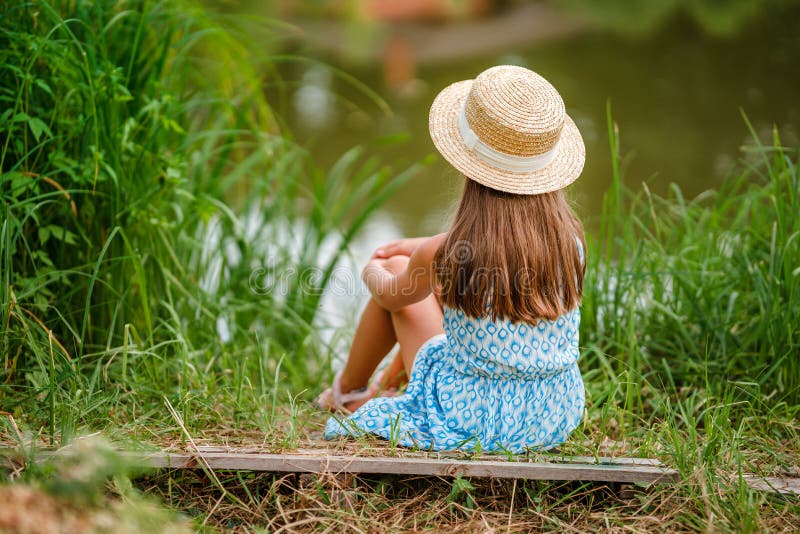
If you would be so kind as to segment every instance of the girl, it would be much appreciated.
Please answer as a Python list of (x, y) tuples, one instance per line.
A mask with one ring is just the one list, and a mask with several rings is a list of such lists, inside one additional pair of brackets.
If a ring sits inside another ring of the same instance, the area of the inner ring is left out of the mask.
[[(586, 399), (578, 361), (579, 310), (584, 272), (582, 227), (565, 200), (562, 189), (579, 177), (585, 158), (584, 144), (557, 91), (545, 79), (524, 67), (500, 66), (483, 71), (476, 79), (455, 83), (439, 93), (430, 110), (430, 134), (441, 155), (467, 178), (458, 211), (449, 232), (426, 238), (396, 241), (376, 250), (361, 275), (372, 296), (359, 323), (346, 365), (316, 402), (329, 410), (354, 413), (345, 418), (333, 416), (327, 423), (325, 438), (368, 432), (407, 446), (436, 450), (457, 449), (522, 452), (529, 448), (547, 449), (564, 442), (581, 420)], [(370, 376), (395, 343), (399, 343), (398, 355), (384, 374), (367, 387)], [(400, 386), (402, 370), (410, 377), (404, 394), (378, 397), (380, 385)]]

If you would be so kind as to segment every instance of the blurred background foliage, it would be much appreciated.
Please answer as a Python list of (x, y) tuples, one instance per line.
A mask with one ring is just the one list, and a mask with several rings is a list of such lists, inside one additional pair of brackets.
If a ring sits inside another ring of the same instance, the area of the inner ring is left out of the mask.
[[(281, 75), (264, 86), (271, 103), (301, 144), (313, 151), (319, 162), (330, 162), (358, 140), (389, 134), (410, 133), (409, 143), (389, 156), (395, 163), (419, 160), (432, 152), (427, 131), (427, 112), (430, 101), (448, 83), (473, 77), (488, 66), (504, 63), (526, 66), (540, 73), (560, 89), (568, 111), (580, 127), (587, 146), (587, 165), (572, 194), (588, 224), (596, 228), (602, 207), (601, 200), (610, 183), (604, 110), (607, 99), (612, 101), (627, 150), (624, 164), (629, 181), (646, 181), (654, 193), (669, 194), (669, 183), (677, 183), (689, 197), (718, 186), (736, 169), (739, 149), (751, 141), (738, 111), (744, 109), (762, 140), (768, 142), (773, 124), (780, 127), (785, 144), (796, 144), (800, 138), (800, 109), (794, 96), (800, 88), (800, 74), (794, 66), (800, 59), (800, 36), (793, 26), (800, 15), (800, 3), (791, 0), (756, 2), (642, 2), (478, 1), (462, 2), (364, 0), (348, 2), (212, 2), (226, 16), (277, 17), (288, 24), (284, 39), (271, 38), (256, 24), (242, 25), (253, 47), (273, 49), (280, 58), (274, 68)], [(439, 162), (420, 173), (384, 206), (370, 226), (376, 240), (400, 234), (436, 233), (447, 221), (447, 206), (460, 187), (457, 176)], [(710, 19), (721, 24), (728, 10), (747, 12), (729, 33), (709, 32), (689, 11), (708, 12)], [(380, 106), (339, 74), (344, 71), (377, 92), (389, 107)], [(423, 199), (413, 192), (420, 187), (429, 192)], [(652, 11), (662, 18), (645, 16)]]
[(715, 36), (732, 36), (747, 26), (771, 11), (795, 4), (793, 0), (613, 0), (552, 0), (554, 4), (561, 5), (580, 16), (605, 28), (631, 35), (646, 35), (661, 29), (667, 24), (679, 17), (687, 17), (703, 31)]

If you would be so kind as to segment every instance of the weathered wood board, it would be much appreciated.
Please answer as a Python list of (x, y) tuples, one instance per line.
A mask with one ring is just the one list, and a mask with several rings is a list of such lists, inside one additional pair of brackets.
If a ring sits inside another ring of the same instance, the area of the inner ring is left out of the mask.
[(800, 478), (784, 477), (761, 477), (754, 475), (744, 475), (744, 482), (752, 489), (766, 491), (774, 491), (786, 495), (800, 495)]
[[(214, 446), (199, 446), (196, 453), (163, 451), (151, 452), (122, 451), (120, 455), (154, 468), (232, 470), (327, 474), (389, 474), (452, 477), (458, 476), (561, 481), (586, 481), (653, 484), (679, 482), (679, 474), (676, 470), (665, 467), (656, 459), (647, 458), (563, 456), (554, 461), (510, 461), (486, 459), (470, 460), (441, 454), (439, 458), (370, 456), (335, 454), (318, 449), (301, 449), (289, 454), (266, 453), (257, 449), (236, 449)], [(787, 495), (800, 495), (800, 478), (788, 477), (768, 477), (746, 474), (743, 481), (754, 490), (778, 492)], [(0, 449), (0, 467), (15, 470), (22, 468), (24, 464), (14, 449)], [(60, 451), (39, 451), (35, 457), (40, 461), (72, 452), (64, 449)]]
[(208, 467), (212, 469), (329, 474), (349, 473), (354, 474), (395, 474), (452, 477), (459, 476), (525, 479), (532, 480), (569, 480), (632, 483), (638, 482), (647, 484), (673, 482), (679, 477), (677, 471), (656, 465), (651, 461), (637, 463), (635, 459), (616, 460), (605, 463), (590, 463), (574, 462), (560, 463), (484, 460), (474, 460), (343, 456), (327, 454), (281, 454), (202, 451), (194, 454), (161, 452), (151, 453), (125, 453), (130, 457), (136, 458), (153, 467), (178, 469)]

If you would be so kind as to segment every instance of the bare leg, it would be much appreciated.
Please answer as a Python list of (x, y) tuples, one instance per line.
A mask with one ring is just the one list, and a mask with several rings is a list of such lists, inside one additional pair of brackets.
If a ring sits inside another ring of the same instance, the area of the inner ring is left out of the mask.
[[(383, 387), (399, 386), (410, 374), (414, 358), (421, 345), (432, 336), (442, 333), (442, 310), (435, 296), (431, 295), (422, 301), (390, 313), (372, 299), (368, 303), (362, 315), (354, 337), (345, 367), (340, 378), (341, 391), (345, 393), (367, 386), (370, 378), (380, 362), (398, 341), (400, 345), (399, 352), (387, 369)], [(405, 256), (395, 256), (387, 260), (387, 268), (397, 274), (406, 268), (409, 259)], [(363, 402), (354, 402), (347, 405), (348, 410), (356, 410)]]
[[(360, 319), (340, 381), (341, 391), (345, 393), (357, 389), (367, 386), (368, 382), (378, 365), (393, 347), (397, 341), (394, 329), (392, 314), (380, 306), (374, 299), (370, 299)], [(405, 256), (395, 256), (386, 261), (386, 268), (395, 274), (402, 272), (407, 266), (409, 258)]]
[(408, 381), (408, 375), (406, 372), (402, 357), (399, 351), (398, 351), (393, 358), (390, 364), (386, 367), (382, 381), (380, 385), (381, 389), (385, 390), (393, 388), (398, 388)]
[(340, 384), (342, 392), (347, 392), (367, 386), (369, 380), (378, 365), (394, 346), (397, 340), (390, 312), (384, 309), (372, 299), (370, 299), (361, 317), (352, 342), (347, 361), (341, 375)]
[(413, 364), (417, 353), (422, 345), (433, 336), (444, 333), (442, 324), (443, 320), (443, 314), (435, 295), (430, 295), (422, 301), (405, 307), (391, 314), (394, 331), (400, 346), (398, 355), (402, 359), (406, 374), (410, 377)]

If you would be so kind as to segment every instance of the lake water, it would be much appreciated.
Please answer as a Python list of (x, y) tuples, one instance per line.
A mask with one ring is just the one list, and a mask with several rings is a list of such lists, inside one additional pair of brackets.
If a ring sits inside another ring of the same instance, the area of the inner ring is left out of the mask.
[[(634, 39), (604, 32), (585, 31), (544, 43), (446, 62), (431, 62), (417, 66), (412, 90), (394, 91), (385, 88), (381, 63), (348, 63), (339, 57), (320, 56), (321, 61), (339, 67), (379, 93), (391, 107), (390, 115), (324, 67), (298, 62), (283, 63), (279, 69), (287, 82), (274, 102), (301, 143), (308, 147), (318, 163), (328, 165), (352, 145), (367, 143), (382, 135), (408, 133), (409, 141), (384, 152), (388, 162), (399, 169), (434, 152), (427, 130), (428, 107), (439, 90), (453, 82), (471, 78), (487, 67), (502, 63), (521, 64), (541, 74), (558, 89), (584, 137), (587, 153), (585, 171), (570, 191), (579, 214), (589, 227), (595, 225), (611, 178), (605, 106), (609, 100), (620, 131), (627, 183), (634, 186), (643, 181), (655, 192), (665, 193), (670, 183), (678, 183), (687, 197), (717, 186), (744, 155), (741, 148), (752, 139), (740, 112), (745, 112), (762, 139), (769, 140), (772, 124), (778, 125), (785, 144), (796, 146), (800, 135), (800, 46), (795, 24), (776, 17), (755, 23), (735, 38), (712, 38), (685, 22), (678, 22), (650, 37)], [(441, 231), (459, 194), (462, 179), (440, 160), (419, 174), (396, 194), (366, 231), (368, 243), (402, 235), (425, 235)]]
[[(380, 149), (385, 161), (399, 170), (435, 152), (428, 134), (428, 109), (435, 95), (448, 84), (471, 77), (496, 64), (518, 64), (533, 69), (549, 80), (560, 92), (586, 143), (587, 157), (583, 175), (569, 190), (579, 215), (588, 229), (596, 227), (604, 193), (610, 185), (611, 170), (606, 121), (606, 104), (609, 100), (620, 131), (626, 183), (635, 188), (644, 181), (653, 192), (666, 193), (670, 183), (678, 183), (687, 197), (718, 186), (744, 156), (741, 148), (752, 139), (739, 110), (744, 110), (762, 140), (769, 140), (773, 123), (779, 126), (785, 145), (797, 146), (800, 135), (800, 39), (795, 18), (779, 14), (755, 23), (734, 38), (711, 38), (686, 21), (674, 23), (651, 37), (633, 39), (606, 32), (583, 30), (527, 46), (514, 46), (484, 55), (421, 63), (414, 74), (415, 81), (399, 91), (386, 88), (381, 61), (347, 61), (342, 54), (323, 54), (301, 43), (274, 51), (319, 58), (320, 64), (301, 60), (278, 63), (279, 84), (274, 74), (267, 78), (268, 97), (300, 144), (307, 147), (318, 165), (326, 168), (352, 146), (372, 143), (379, 137), (406, 133), (407, 143)], [(429, 235), (444, 230), (460, 193), (462, 178), (440, 159), (402, 187), (364, 229), (337, 273), (349, 279), (355, 277), (373, 249), (380, 243), (403, 236)], [(325, 292), (319, 316), (325, 338), (334, 343), (336, 354), (346, 354), (349, 336), (340, 334), (351, 329), (367, 294), (363, 291), (344, 295)], [(391, 111), (387, 112), (323, 64), (339, 68), (380, 94)]]

